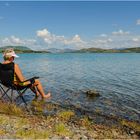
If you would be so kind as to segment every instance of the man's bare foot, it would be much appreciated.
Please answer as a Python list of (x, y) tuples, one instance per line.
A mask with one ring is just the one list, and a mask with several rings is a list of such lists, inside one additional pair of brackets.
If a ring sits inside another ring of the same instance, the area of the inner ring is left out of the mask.
[(46, 99), (51, 97), (51, 93), (49, 91), (49, 93), (43, 96), (43, 98), (45, 98)]

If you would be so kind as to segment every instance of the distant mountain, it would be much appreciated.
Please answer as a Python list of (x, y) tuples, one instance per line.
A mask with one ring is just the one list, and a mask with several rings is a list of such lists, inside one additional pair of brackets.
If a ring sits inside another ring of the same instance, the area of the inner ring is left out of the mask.
[(75, 52), (75, 50), (67, 48), (68, 49), (61, 49), (53, 48), (49, 48), (48, 51), (52, 53), (64, 53)]
[(113, 49), (109, 49), (93, 48), (85, 48), (78, 50), (70, 49), (66, 48), (68, 49), (62, 49), (52, 48), (45, 50), (38, 51), (34, 50), (31, 49), (25, 46), (7, 46), (3, 47), (0, 47), (0, 52), (2, 52), (7, 48), (14, 48), (14, 50), (18, 53), (140, 53), (140, 47), (127, 48)]
[(61, 49), (53, 48), (49, 48), (48, 51), (52, 53), (58, 53), (62, 51)]
[(3, 50), (9, 48), (13, 48), (15, 50), (31, 50), (31, 49), (25, 46), (3, 46), (5, 47), (0, 47), (0, 50)]
[(123, 52), (133, 52), (140, 53), (140, 47), (135, 47), (133, 48), (126, 48), (121, 51)]
[(73, 51), (76, 53), (140, 53), (140, 47), (135, 47), (133, 48), (129, 48), (115, 49), (108, 49), (94, 48), (80, 49), (82, 50)]
[(140, 47), (135, 47), (133, 48), (121, 48), (117, 49), (119, 48), (113, 49), (108, 49), (94, 48), (85, 48), (78, 50), (70, 49), (66, 48), (68, 49), (60, 49), (54, 48), (50, 48), (46, 51), (49, 51), (51, 53), (134, 53), (132, 52), (136, 53), (140, 53)]
[(95, 48), (83, 48), (85, 49), (81, 49), (74, 52), (78, 52), (83, 53), (90, 52), (94, 53), (98, 52), (102, 52), (107, 51), (105, 49)]
[(71, 49), (70, 49), (66, 48), (68, 49), (63, 49), (63, 52), (68, 53), (75, 52), (77, 50)]
[(4, 52), (3, 51), (8, 48), (13, 48), (15, 52), (20, 53), (49, 53), (49, 51), (45, 50), (47, 51), (36, 51), (29, 48), (25, 46), (3, 46), (5, 47), (0, 47), (0, 52)]

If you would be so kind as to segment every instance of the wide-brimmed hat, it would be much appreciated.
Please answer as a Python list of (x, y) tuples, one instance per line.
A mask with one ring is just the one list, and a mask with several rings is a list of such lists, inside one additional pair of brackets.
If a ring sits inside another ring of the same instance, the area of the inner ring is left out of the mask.
[(17, 58), (19, 57), (15, 52), (13, 49), (14, 48), (9, 48), (4, 51), (3, 56), (8, 56), (11, 57), (9, 56)]

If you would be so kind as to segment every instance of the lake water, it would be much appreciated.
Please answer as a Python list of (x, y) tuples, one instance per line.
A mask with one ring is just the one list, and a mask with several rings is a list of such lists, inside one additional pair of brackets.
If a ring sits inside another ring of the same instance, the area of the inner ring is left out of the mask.
[[(16, 63), (18, 63), (22, 70), (25, 77), (29, 78), (33, 76), (39, 76), (42, 83), (46, 92), (49, 90), (52, 92), (52, 101), (59, 103), (62, 105), (69, 105), (78, 106), (82, 109), (90, 111), (91, 113), (95, 111), (99, 111), (106, 115), (113, 115), (135, 120), (140, 120), (140, 54), (136, 53), (117, 53), (113, 54), (83, 53), (84, 54), (76, 53), (66, 53), (62, 54), (19, 54), (20, 58), (16, 59)], [(89, 98), (81, 91), (85, 90), (89, 90), (90, 89), (95, 89), (100, 92), (101, 96), (95, 99)]]

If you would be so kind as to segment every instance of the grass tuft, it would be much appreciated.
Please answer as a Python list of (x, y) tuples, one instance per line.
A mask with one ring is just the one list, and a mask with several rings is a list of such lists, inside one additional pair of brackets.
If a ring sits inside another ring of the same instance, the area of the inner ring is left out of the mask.
[(54, 128), (56, 134), (62, 136), (70, 136), (72, 134), (68, 128), (66, 128), (66, 127), (63, 123), (59, 123), (55, 125)]
[(135, 130), (135, 131), (140, 133), (140, 124), (139, 123), (126, 120), (122, 120), (121, 123), (122, 125), (132, 129)]
[(32, 101), (32, 109), (36, 115), (43, 115), (44, 110), (45, 106), (45, 102), (43, 101)]
[(5, 131), (2, 129), (0, 129), (0, 136), (5, 135)]
[(0, 116), (0, 125), (3, 125), (7, 123), (7, 119), (2, 116)]
[(69, 121), (73, 116), (74, 118), (75, 114), (73, 111), (67, 110), (69, 111), (63, 111), (59, 113), (57, 114), (59, 115), (57, 115), (60, 120), (63, 121)]
[(26, 131), (22, 129), (20, 131), (19, 129), (16, 133), (16, 137), (18, 138), (27, 139), (31, 138), (29, 139), (47, 139), (49, 136), (49, 132), (47, 131), (39, 131), (34, 129), (30, 130), (26, 130)]
[(8, 104), (6, 103), (0, 102), (0, 112), (5, 114), (18, 116), (22, 116), (24, 114), (22, 109), (21, 108), (16, 106), (16, 105), (12, 103)]
[(88, 117), (84, 117), (79, 120), (79, 125), (83, 127), (90, 128), (92, 126), (91, 123), (91, 122)]

